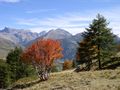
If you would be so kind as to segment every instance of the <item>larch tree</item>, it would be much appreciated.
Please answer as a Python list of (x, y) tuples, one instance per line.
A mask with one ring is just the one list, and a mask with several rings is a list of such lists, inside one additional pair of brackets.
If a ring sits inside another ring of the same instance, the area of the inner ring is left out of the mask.
[(73, 67), (72, 68), (73, 64), (73, 61), (67, 60), (65, 60), (63, 64), (63, 70), (72, 69)]
[(24, 53), (22, 53), (21, 57), (23, 61), (31, 64), (32, 64), (37, 71), (39, 76), (41, 80), (46, 80), (48, 79), (51, 68), (54, 61), (55, 60), (59, 59), (63, 56), (62, 54), (62, 50), (63, 50), (59, 41), (58, 40), (46, 39), (42, 39), (38, 40), (38, 41), (34, 43), (25, 50)]

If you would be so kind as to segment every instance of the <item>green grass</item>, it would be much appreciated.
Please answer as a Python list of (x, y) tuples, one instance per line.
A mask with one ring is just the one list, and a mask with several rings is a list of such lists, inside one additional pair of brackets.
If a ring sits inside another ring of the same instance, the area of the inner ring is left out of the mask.
[(17, 84), (23, 85), (29, 83), (33, 81), (38, 80), (38, 77), (37, 76), (33, 76), (31, 77), (27, 77), (20, 79), (13, 84), (15, 85), (19, 85)]
[(32, 77), (27, 77), (20, 79), (14, 83), (9, 87), (11, 90), (19, 88), (25, 88), (33, 85), (38, 83), (39, 79), (37, 76), (30, 76)]

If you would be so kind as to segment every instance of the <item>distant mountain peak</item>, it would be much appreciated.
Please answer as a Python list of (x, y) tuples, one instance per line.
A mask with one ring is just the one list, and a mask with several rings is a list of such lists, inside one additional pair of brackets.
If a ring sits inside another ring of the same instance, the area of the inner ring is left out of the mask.
[(21, 29), (17, 29), (6, 27), (4, 29), (0, 30), (0, 37), (11, 41), (15, 43), (18, 43), (24, 45), (30, 41), (35, 39), (41, 36), (46, 34), (47, 33), (43, 31), (43, 32), (38, 33), (34, 32), (34, 33), (29, 30)]
[(9, 33), (11, 30), (10, 28), (6, 27), (0, 31), (3, 32)]
[(60, 28), (56, 28), (58, 29), (53, 29), (49, 31), (53, 32), (51, 31), (58, 32), (68, 33), (72, 35), (72, 34), (65, 30)]
[(13, 33), (24, 32), (32, 32), (30, 30), (18, 29), (7, 27), (6, 27), (0, 31), (1, 32), (9, 33)]
[(63, 29), (57, 28), (59, 29), (53, 29), (48, 32), (45, 37), (46, 38), (57, 39), (61, 39), (68, 38), (72, 36), (72, 34), (71, 34), (65, 30)]

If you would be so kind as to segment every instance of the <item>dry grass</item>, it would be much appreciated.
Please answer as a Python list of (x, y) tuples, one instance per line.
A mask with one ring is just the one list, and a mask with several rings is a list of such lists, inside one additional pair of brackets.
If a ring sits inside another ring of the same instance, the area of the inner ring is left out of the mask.
[[(72, 71), (74, 70), (69, 70), (71, 71), (65, 71), (56, 73), (52, 73), (49, 80), (48, 81), (40, 82), (34, 85), (23, 89), (24, 90), (120, 90), (120, 70), (112, 70), (96, 71), (82, 72), (76, 73)], [(17, 90), (16, 88), (15, 90)]]

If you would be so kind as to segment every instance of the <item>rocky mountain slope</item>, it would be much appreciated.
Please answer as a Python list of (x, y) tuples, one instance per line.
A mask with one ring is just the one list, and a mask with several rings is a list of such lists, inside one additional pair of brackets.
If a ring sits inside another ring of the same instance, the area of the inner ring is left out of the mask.
[[(53, 29), (48, 32), (43, 31), (43, 32), (38, 33), (34, 33), (28, 30), (18, 29), (14, 29), (6, 27), (2, 30), (0, 30), (0, 58), (5, 58), (5, 57), (9, 51), (9, 50), (14, 48), (16, 46), (26, 47), (28, 46), (37, 40), (41, 38), (48, 39), (48, 38), (58, 40), (62, 41), (61, 42), (61, 44), (64, 50), (63, 49), (64, 58), (62, 59), (73, 59), (75, 58), (76, 50), (78, 46), (77, 42), (80, 42), (82, 39), (82, 35), (83, 34), (79, 33), (75, 35), (70, 34), (70, 33), (65, 30), (61, 29), (55, 29), (55, 30)], [(115, 38), (116, 42), (120, 43), (120, 38), (118, 37)]]
[(61, 41), (61, 44), (63, 48), (63, 55), (64, 55), (63, 59), (74, 59), (76, 52), (76, 50), (78, 46), (77, 41), (78, 43), (81, 39), (82, 41), (81, 33), (76, 35), (73, 35), (66, 31), (67, 30), (59, 29), (54, 29), (56, 30), (51, 30), (41, 37), (38, 38), (31, 42), (31, 43), (41, 38), (47, 39), (50, 38), (48, 39), (53, 39)]
[(14, 49), (14, 48), (17, 44), (14, 43), (9, 40), (5, 39), (0, 37), (0, 58), (5, 59), (6, 56), (8, 52), (12, 49)]
[(15, 47), (18, 46), (24, 47), (26, 44), (32, 40), (33, 40), (45, 34), (46, 34), (46, 32), (36, 33), (34, 33), (28, 30), (16, 29), (14, 29), (6, 27), (4, 29), (0, 30), (0, 58), (4, 58), (4, 60), (6, 56), (9, 51)]
[(18, 29), (14, 29), (6, 27), (4, 29), (0, 31), (0, 37), (8, 40), (15, 43), (16, 44), (17, 43), (23, 45), (27, 44), (28, 42), (37, 38), (45, 34), (47, 32), (35, 33), (34, 33), (28, 30)]

